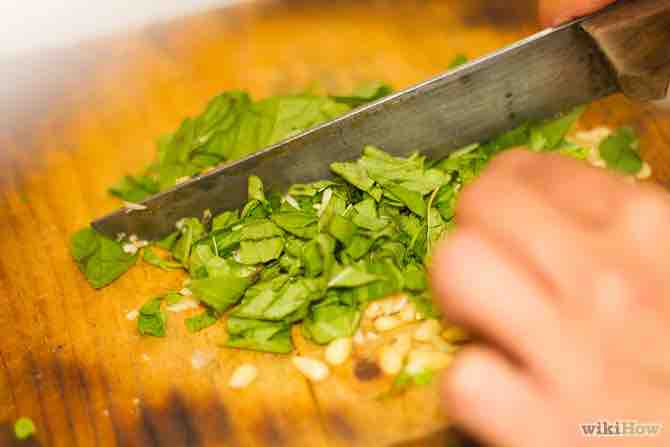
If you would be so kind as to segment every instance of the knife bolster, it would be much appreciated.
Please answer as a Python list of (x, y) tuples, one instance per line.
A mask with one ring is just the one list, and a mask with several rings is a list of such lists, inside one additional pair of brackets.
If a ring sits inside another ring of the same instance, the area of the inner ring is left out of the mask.
[(595, 40), (616, 71), (621, 90), (628, 96), (635, 99), (647, 101), (658, 101), (667, 97), (670, 84), (670, 0), (628, 0), (621, 2), (584, 22), (582, 26)]

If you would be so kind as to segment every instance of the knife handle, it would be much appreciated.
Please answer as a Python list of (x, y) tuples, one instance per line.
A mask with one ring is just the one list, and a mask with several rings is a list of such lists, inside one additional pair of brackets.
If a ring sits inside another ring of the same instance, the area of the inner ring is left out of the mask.
[(670, 0), (627, 0), (619, 2), (599, 14), (585, 20), (582, 24), (583, 29), (592, 36), (615, 70), (621, 90), (628, 96), (635, 99), (647, 101), (659, 101), (668, 98), (670, 83)]

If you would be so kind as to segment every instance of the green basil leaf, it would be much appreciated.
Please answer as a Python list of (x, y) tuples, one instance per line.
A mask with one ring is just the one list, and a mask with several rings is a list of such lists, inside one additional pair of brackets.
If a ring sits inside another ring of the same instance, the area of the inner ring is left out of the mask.
[(355, 214), (352, 220), (358, 227), (374, 231), (379, 231), (386, 227), (390, 222), (386, 219), (379, 218), (376, 203), (372, 198), (366, 199), (358, 203), (354, 206)]
[(239, 221), (238, 211), (226, 211), (218, 215), (213, 218), (212, 223), (211, 231), (214, 232), (218, 230), (223, 230), (228, 229)]
[(73, 258), (91, 286), (95, 288), (101, 288), (107, 286), (133, 266), (138, 258), (138, 253), (133, 254), (124, 252), (122, 243), (112, 240), (98, 233), (91, 228), (87, 227), (74, 234), (70, 242), (70, 251)]
[(265, 320), (279, 321), (296, 311), (312, 299), (315, 295), (314, 291), (310, 290), (309, 285), (305, 280), (300, 280), (293, 283), (289, 284), (279, 292), (276, 300), (265, 310), (263, 315)]
[(182, 268), (182, 264), (165, 260), (158, 256), (149, 246), (143, 250), (143, 260), (149, 264), (168, 271), (174, 270), (178, 270)]
[(326, 344), (338, 338), (349, 337), (353, 335), (358, 328), (361, 315), (360, 311), (352, 307), (336, 304), (327, 304), (323, 305), (314, 306), (310, 314), (303, 323), (303, 334), (309, 339), (318, 344)]
[(164, 238), (154, 243), (154, 245), (158, 247), (168, 251), (172, 251), (174, 245), (180, 236), (181, 233), (179, 231), (175, 231)]
[(186, 265), (189, 258), (192, 246), (204, 235), (205, 231), (204, 227), (200, 221), (196, 218), (186, 218), (178, 222), (178, 226), (181, 234), (181, 236), (176, 242), (172, 250), (172, 254), (175, 259)]
[(482, 147), (483, 152), (490, 156), (506, 149), (522, 146), (528, 144), (530, 137), (530, 125), (526, 123), (505, 133), (485, 144)]
[(440, 318), (440, 312), (434, 304), (432, 298), (427, 294), (422, 294), (420, 295), (409, 295), (410, 299), (415, 306), (417, 313), (426, 318), (431, 318), (436, 319)]
[(416, 264), (412, 264), (407, 266), (403, 273), (404, 277), (404, 282), (405, 288), (412, 291), (419, 292), (426, 290), (427, 286), (427, 280), (425, 271), (423, 267)]
[(261, 202), (265, 202), (266, 198), (264, 193), (264, 189), (262, 181), (259, 177), (252, 175), (248, 177), (248, 200), (256, 200)]
[(324, 231), (328, 226), (333, 217), (337, 215), (342, 216), (346, 210), (347, 204), (346, 199), (336, 192), (332, 192), (330, 198), (327, 203), (324, 209), (321, 210), (321, 215), (318, 222), (318, 231)]
[(238, 247), (242, 239), (242, 229), (235, 230), (227, 229), (225, 230), (219, 230), (212, 232), (210, 238), (209, 237), (211, 248), (221, 256), (230, 252)]
[(374, 300), (383, 298), (402, 291), (404, 287), (404, 281), (403, 274), (391, 259), (385, 258), (377, 262), (366, 264), (366, 270), (369, 275), (376, 277), (378, 280), (367, 284), (363, 284), (355, 289), (355, 293), (356, 301), (362, 305)]
[(393, 89), (388, 85), (380, 81), (372, 81), (358, 86), (350, 95), (344, 96), (334, 96), (333, 99), (339, 103), (343, 103), (353, 108), (382, 98), (392, 93)]
[(327, 273), (329, 274), (333, 268), (336, 262), (335, 257), (336, 243), (335, 239), (328, 235), (323, 233), (318, 235), (316, 240), (319, 246), (323, 264), (323, 272)]
[(100, 242), (99, 240), (100, 236), (96, 231), (89, 227), (87, 227), (77, 232), (71, 237), (70, 250), (71, 254), (75, 261), (81, 262), (93, 255), (100, 249)]
[(589, 154), (589, 149), (580, 146), (574, 143), (564, 141), (564, 143), (559, 147), (558, 152), (562, 155), (574, 158), (580, 160), (586, 160)]
[(271, 322), (231, 317), (227, 323), (227, 329), (230, 336), (226, 343), (227, 347), (234, 348), (254, 350), (258, 351), (285, 354), (293, 351), (293, 346), (290, 334), (290, 326), (282, 322)]
[(139, 311), (138, 321), (138, 330), (141, 335), (145, 335), (157, 337), (165, 337), (166, 333), (166, 313), (160, 308), (164, 297), (158, 297), (149, 301), (142, 306)]
[(369, 252), (372, 247), (374, 243), (374, 239), (369, 238), (359, 234), (355, 234), (348, 245), (345, 250), (345, 253), (349, 255), (353, 260), (358, 260), (364, 256)]
[(182, 301), (184, 297), (180, 294), (176, 292), (171, 292), (167, 294), (164, 297), (165, 302), (168, 306), (176, 304)]
[(246, 225), (242, 226), (241, 241), (259, 240), (276, 237), (282, 237), (284, 233), (282, 231), (276, 224), (269, 220), (266, 219), (262, 219)]
[(363, 271), (352, 266), (349, 266), (335, 272), (328, 282), (328, 288), (353, 288), (368, 284), (379, 280), (380, 276)]
[(153, 177), (144, 175), (146, 176), (125, 176), (115, 185), (108, 190), (110, 194), (128, 202), (138, 203), (152, 195), (157, 194), (160, 190), (160, 185)]
[(530, 130), (530, 143), (529, 147), (534, 150), (551, 150), (555, 149), (563, 142), (565, 137), (577, 121), (583, 114), (586, 108), (584, 107), (578, 107), (571, 112), (558, 118), (548, 120), (536, 125), (532, 126)]
[(36, 432), (35, 424), (30, 418), (22, 417), (17, 419), (14, 425), (14, 434), (17, 439), (21, 441), (27, 440), (33, 436)]
[(467, 56), (463, 54), (457, 54), (448, 65), (448, 69), (453, 69), (465, 64), (469, 61)]
[(256, 295), (252, 296), (246, 296), (239, 305), (233, 310), (231, 315), (242, 318), (255, 319), (263, 319), (266, 311), (278, 297), (278, 293), (270, 287)]
[(283, 239), (279, 237), (272, 238), (259, 240), (243, 240), (240, 245), (240, 249), (238, 255), (239, 262), (246, 265), (252, 265), (264, 263), (277, 259), (280, 257), (283, 251), (284, 245)]
[(265, 205), (265, 203), (254, 199), (249, 201), (244, 207), (241, 212), (240, 216), (242, 220), (255, 219), (260, 219), (268, 217), (268, 211)]
[(599, 148), (600, 154), (610, 168), (614, 169), (627, 174), (637, 174), (642, 168), (642, 162), (637, 152), (639, 145), (639, 141), (633, 129), (625, 127), (618, 130), (612, 135), (607, 138), (601, 143)]
[(220, 312), (235, 304), (241, 299), (245, 292), (253, 283), (252, 278), (246, 277), (241, 277), (232, 274), (211, 278), (196, 279), (191, 281), (190, 287), (195, 297), (205, 304)]
[(356, 225), (349, 220), (339, 215), (334, 215), (331, 219), (328, 228), (328, 233), (347, 247), (351, 243), (357, 231)]
[(300, 258), (293, 257), (285, 253), (279, 260), (280, 266), (282, 271), (287, 273), (292, 276), (298, 276), (303, 268)]
[(397, 198), (414, 213), (421, 217), (426, 217), (426, 205), (422, 195), (414, 191), (411, 191), (401, 186), (390, 186), (385, 188), (387, 190), (395, 197)]
[(199, 314), (185, 319), (185, 323), (187, 330), (191, 333), (196, 333), (214, 325), (221, 318), (221, 313), (211, 309), (207, 309)]
[(316, 240), (312, 240), (304, 245), (302, 252), (302, 263), (305, 269), (305, 275), (309, 277), (318, 277), (324, 270), (324, 260), (321, 251), (320, 243)]
[(302, 212), (281, 212), (271, 216), (272, 221), (283, 230), (296, 236), (306, 239), (313, 239), (317, 234), (317, 217), (314, 215)]
[(371, 193), (375, 184), (373, 180), (368, 175), (365, 169), (357, 163), (339, 162), (331, 163), (330, 169), (336, 174), (340, 176), (359, 189)]

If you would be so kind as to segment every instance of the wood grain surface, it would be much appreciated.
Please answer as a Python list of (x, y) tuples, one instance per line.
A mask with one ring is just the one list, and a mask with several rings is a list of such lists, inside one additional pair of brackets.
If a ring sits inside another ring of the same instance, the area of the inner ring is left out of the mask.
[[(175, 128), (183, 117), (200, 112), (208, 98), (225, 89), (249, 89), (256, 98), (313, 87), (322, 91), (345, 92), (361, 80), (384, 79), (401, 89), (443, 71), (458, 52), (475, 58), (536, 31), (533, 2), (405, 0), (254, 2), (84, 44), (76, 48), (21, 57), (2, 63), (0, 128), (0, 446), (13, 445), (12, 424), (18, 416), (30, 416), (39, 430), (32, 445), (65, 446), (326, 446), (445, 445), (446, 417), (440, 412), (436, 385), (417, 389), (395, 400), (373, 399), (389, 382), (369, 370), (366, 381), (355, 377), (367, 365), (353, 362), (336, 369), (329, 380), (314, 386), (304, 380), (284, 357), (218, 348), (224, 333), (220, 325), (196, 335), (188, 335), (181, 321), (188, 313), (170, 315), (167, 339), (141, 338), (125, 314), (151, 297), (181, 285), (181, 276), (140, 265), (108, 288), (95, 292), (85, 281), (68, 255), (68, 237), (93, 218), (118, 206), (105, 190), (123, 174), (136, 172), (153, 158), (155, 136)], [(670, 118), (616, 96), (590, 108), (584, 126), (631, 124), (643, 135), (643, 152), (661, 183), (670, 184)], [(231, 391), (226, 385), (232, 369), (245, 361), (259, 365), (260, 378), (244, 391)], [(207, 365), (194, 368), (194, 357)], [(300, 350), (314, 349), (301, 342)]]

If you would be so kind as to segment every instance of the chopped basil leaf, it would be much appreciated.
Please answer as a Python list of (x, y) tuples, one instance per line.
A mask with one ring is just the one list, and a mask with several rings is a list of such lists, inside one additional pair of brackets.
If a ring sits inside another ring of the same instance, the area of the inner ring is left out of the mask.
[(115, 185), (109, 189), (109, 193), (121, 199), (129, 202), (138, 203), (150, 196), (159, 192), (160, 187), (156, 179), (150, 176), (144, 175), (146, 176), (125, 176)]
[(453, 69), (465, 64), (468, 62), (468, 58), (466, 55), (462, 54), (457, 54), (452, 60), (448, 66), (449, 69)]
[(165, 302), (168, 306), (177, 304), (182, 301), (184, 297), (180, 294), (175, 292), (171, 292), (167, 294), (164, 296)]
[(319, 344), (326, 344), (335, 339), (352, 336), (357, 329), (361, 315), (360, 311), (356, 308), (340, 304), (331, 304), (325, 303), (313, 307), (309, 315), (303, 322), (303, 333), (306, 337)]
[(228, 319), (227, 328), (229, 334), (229, 338), (226, 343), (227, 347), (253, 350), (284, 354), (291, 352), (293, 350), (293, 346), (290, 334), (290, 326), (282, 322), (271, 322), (233, 317)]
[(310, 94), (271, 97), (255, 102), (247, 93), (239, 91), (224, 92), (211, 100), (200, 115), (184, 119), (180, 126), (172, 133), (161, 136), (156, 142), (157, 159), (142, 176), (126, 176), (110, 189), (110, 193), (127, 201), (139, 202), (151, 195), (171, 187), (184, 177), (191, 177), (228, 160), (235, 160), (348, 112), (352, 108), (385, 96), (391, 92), (391, 88), (379, 81), (360, 86), (349, 96), (318, 96)]
[(19, 440), (26, 440), (33, 436), (37, 432), (33, 421), (29, 418), (25, 417), (20, 417), (22, 418), (17, 419), (14, 425), (14, 431), (15, 437)]
[(178, 225), (181, 235), (172, 248), (172, 254), (175, 259), (186, 265), (188, 261), (192, 246), (205, 234), (205, 226), (196, 218), (186, 218), (179, 221)]
[(191, 281), (190, 287), (195, 297), (205, 304), (220, 312), (224, 311), (229, 307), (237, 303), (242, 297), (244, 293), (253, 283), (252, 279), (248, 277), (241, 277), (234, 274), (228, 274), (226, 275), (196, 279)]
[(180, 231), (176, 231), (162, 239), (154, 243), (156, 246), (165, 250), (171, 251), (173, 247), (180, 235)]
[(179, 263), (168, 261), (163, 259), (159, 256), (149, 247), (148, 247), (143, 250), (143, 260), (149, 264), (168, 271), (181, 269), (182, 265)]
[(435, 375), (435, 372), (431, 370), (425, 370), (417, 374), (410, 374), (405, 371), (400, 372), (395, 378), (389, 390), (377, 397), (378, 400), (382, 400), (400, 395), (407, 391), (412, 384), (419, 386), (424, 386), (432, 383)]
[(600, 155), (605, 161), (608, 167), (627, 174), (636, 174), (642, 169), (642, 161), (638, 153), (639, 145), (639, 141), (633, 129), (625, 127), (616, 131), (615, 133), (604, 140), (599, 147)]
[(381, 98), (391, 94), (393, 91), (390, 86), (379, 81), (368, 82), (357, 87), (349, 96), (337, 96), (331, 97), (336, 101), (347, 105), (351, 107), (356, 107)]
[(160, 308), (164, 297), (158, 297), (149, 301), (142, 306), (139, 311), (138, 324), (138, 330), (141, 335), (146, 335), (158, 337), (164, 337), (166, 334), (166, 313)]
[(316, 215), (295, 211), (297, 212), (282, 212), (272, 215), (272, 221), (279, 227), (287, 232), (304, 239), (310, 239), (316, 236), (318, 232), (317, 225), (318, 220)]
[(330, 222), (328, 229), (329, 234), (347, 247), (352, 241), (357, 231), (356, 225), (346, 218), (339, 215), (334, 215)]
[(229, 228), (233, 225), (239, 221), (238, 212), (234, 211), (226, 211), (218, 215), (213, 218), (212, 223), (211, 231), (214, 232), (218, 230), (224, 230)]
[(239, 262), (243, 264), (250, 265), (265, 263), (279, 258), (282, 253), (284, 245), (283, 239), (279, 237), (270, 238), (261, 240), (247, 240), (241, 242), (239, 254)]
[(328, 283), (328, 288), (352, 288), (366, 285), (379, 280), (380, 279), (377, 275), (360, 270), (352, 266), (348, 266), (334, 273)]
[(74, 234), (71, 239), (70, 246), (71, 255), (90, 284), (95, 288), (105, 287), (124, 273), (135, 264), (138, 258), (138, 253), (128, 253), (124, 251), (123, 243), (112, 240), (98, 233), (91, 228), (87, 227)]
[(555, 149), (563, 142), (565, 137), (585, 111), (586, 107), (578, 107), (570, 113), (564, 115), (556, 119), (548, 120), (530, 128), (530, 142), (529, 147), (533, 150), (551, 150)]
[(199, 314), (185, 319), (185, 323), (187, 330), (191, 333), (195, 333), (205, 329), (214, 325), (220, 318), (221, 314), (218, 312), (211, 309), (207, 309)]
[(426, 213), (426, 205), (421, 194), (398, 185), (399, 186), (390, 186), (388, 190), (394, 198), (396, 198), (416, 214), (421, 217), (425, 217)]

